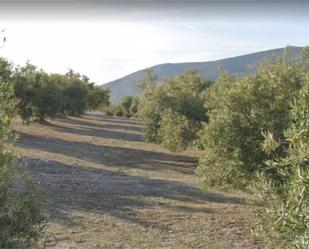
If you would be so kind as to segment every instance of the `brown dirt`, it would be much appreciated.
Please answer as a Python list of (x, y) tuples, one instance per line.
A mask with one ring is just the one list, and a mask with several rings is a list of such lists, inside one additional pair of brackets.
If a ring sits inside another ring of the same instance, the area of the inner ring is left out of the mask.
[(140, 132), (142, 126), (137, 120), (106, 117), (98, 115), (86, 115), (82, 118), (57, 119), (44, 124), (36, 123), (26, 126), (17, 121), (14, 125), (15, 129), (21, 133), (21, 137), (17, 144), (17, 150), (22, 161), (26, 162), (28, 168), (46, 192), (48, 197), (48, 206), (45, 210), (49, 220), (44, 239), (44, 248), (70, 249), (133, 248), (139, 249), (148, 248), (182, 249), (187, 248), (212, 248), (216, 249), (233, 248), (242, 248), (247, 249), (262, 248), (261, 244), (249, 233), (253, 226), (254, 213), (260, 208), (252, 204), (248, 204), (247, 199), (252, 199), (249, 195), (239, 194), (231, 196), (203, 192), (198, 188), (197, 179), (193, 174), (198, 161), (190, 151), (182, 153), (169, 153), (156, 145), (143, 142)]

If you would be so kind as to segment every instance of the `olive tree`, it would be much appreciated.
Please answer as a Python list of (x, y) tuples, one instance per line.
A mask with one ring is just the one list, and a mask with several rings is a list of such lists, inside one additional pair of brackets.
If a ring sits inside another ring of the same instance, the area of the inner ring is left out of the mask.
[[(143, 130), (143, 135), (146, 141), (160, 143), (166, 148), (173, 151), (179, 151), (185, 149), (195, 141), (202, 123), (207, 121), (206, 110), (204, 106), (206, 89), (211, 85), (211, 82), (200, 75), (194, 70), (190, 70), (181, 75), (167, 79), (160, 84), (156, 84), (152, 81), (144, 83), (144, 90), (141, 95), (139, 101), (138, 116), (144, 121), (145, 127)], [(173, 144), (172, 141), (179, 141)], [(155, 78), (147, 76), (149, 78)]]
[(228, 75), (222, 75), (210, 89), (207, 95), (206, 107), (208, 111), (209, 121), (200, 134), (200, 138), (204, 151), (199, 163), (197, 173), (201, 178), (204, 188), (215, 190), (245, 189), (256, 190), (258, 194), (264, 198), (266, 207), (262, 215), (263, 221), (257, 231), (266, 238), (270, 245), (276, 248), (308, 248), (309, 234), (309, 123), (309, 75), (304, 64), (299, 61), (293, 62), (282, 59), (266, 62), (257, 68), (256, 74), (248, 76), (233, 77)]

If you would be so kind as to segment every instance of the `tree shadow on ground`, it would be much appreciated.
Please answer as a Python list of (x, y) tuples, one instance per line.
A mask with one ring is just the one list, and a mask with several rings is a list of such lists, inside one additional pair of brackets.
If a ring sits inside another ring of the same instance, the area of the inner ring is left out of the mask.
[(143, 139), (140, 134), (132, 134), (119, 131), (105, 130), (101, 128), (100, 129), (94, 128), (88, 129), (90, 128), (75, 128), (62, 126), (54, 124), (50, 124), (50, 125), (55, 131), (72, 134), (74, 135), (89, 136), (108, 139), (112, 139), (128, 141), (135, 142), (143, 142)]
[(155, 171), (163, 171), (169, 170), (186, 174), (189, 173), (193, 173), (197, 163), (197, 158), (187, 156), (167, 154), (163, 153), (131, 148), (102, 145), (98, 145), (86, 142), (80, 142), (70, 141), (49, 137), (43, 137), (26, 134), (22, 134), (22, 138), (18, 141), (17, 146), (23, 148), (49, 152), (77, 158), (86, 161), (109, 166), (121, 168), (127, 167)]
[(107, 116), (96, 114), (94, 114), (89, 115), (83, 115), (84, 120), (85, 119), (92, 120), (100, 120), (106, 122), (114, 123), (118, 124), (119, 123), (123, 125), (125, 123), (132, 125), (142, 125), (142, 122), (139, 120), (135, 118), (121, 117)]
[[(75, 118), (67, 117), (69, 118), (59, 119), (57, 120), (60, 121), (60, 122), (71, 125), (75, 125), (89, 128), (112, 129), (120, 129), (128, 131), (140, 132), (142, 128), (142, 126), (140, 125), (134, 125), (128, 124), (130, 125), (124, 125), (122, 122), (122, 126), (120, 123), (115, 123), (117, 124), (107, 122), (101, 123), (103, 122), (97, 122), (98, 121), (100, 121), (98, 119), (94, 120), (88, 120), (90, 121), (80, 118)], [(96, 122), (91, 122), (93, 121), (96, 121)]]
[[(189, 204), (209, 202), (221, 203), (244, 204), (244, 199), (222, 195), (204, 192), (197, 188), (180, 182), (157, 179), (152, 179), (141, 176), (132, 176), (122, 173), (116, 173), (111, 171), (105, 170), (86, 168), (79, 166), (71, 166), (55, 161), (44, 161), (40, 159), (26, 158), (21, 158), (28, 165), (28, 169), (47, 192), (47, 195), (52, 203), (50, 211), (56, 213), (55, 218), (65, 218), (66, 212), (75, 211), (81, 211), (93, 213), (106, 214), (147, 227), (151, 226), (161, 229), (165, 229), (163, 225), (158, 222), (151, 221), (143, 219), (136, 214), (136, 210), (140, 208), (152, 208), (157, 207), (174, 211), (194, 213), (197, 212), (214, 213), (219, 211), (211, 208), (207, 208), (190, 206)], [(181, 202), (181, 205), (174, 205), (173, 201)]]

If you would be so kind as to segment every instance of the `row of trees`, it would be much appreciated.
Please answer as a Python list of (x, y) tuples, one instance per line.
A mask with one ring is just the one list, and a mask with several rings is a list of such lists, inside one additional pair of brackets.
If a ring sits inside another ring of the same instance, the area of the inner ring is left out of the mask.
[(309, 244), (309, 174), (309, 122), (309, 75), (305, 64), (284, 59), (280, 59), (275, 62), (267, 62), (259, 67), (254, 76), (236, 77), (225, 75), (221, 76), (208, 93), (208, 99), (205, 104), (208, 109), (209, 121), (204, 127), (200, 139), (205, 152), (201, 158), (197, 173), (202, 179), (206, 188), (225, 189), (247, 189), (252, 187), (252, 183), (268, 204), (268, 224), (261, 230), (274, 245), (279, 247), (308, 248)]
[(41, 213), (40, 194), (32, 183), (30, 178), (24, 174), (22, 170), (17, 165), (12, 149), (15, 138), (15, 134), (10, 127), (11, 120), (15, 113), (18, 102), (15, 96), (13, 83), (9, 79), (11, 74), (7, 70), (7, 63), (1, 60), (0, 65), (0, 151), (0, 248), (19, 248), (21, 249), (32, 248), (32, 243), (39, 235), (44, 225), (44, 218)]
[(103, 108), (109, 104), (109, 91), (98, 87), (89, 82), (88, 78), (73, 72), (72, 70), (63, 75), (57, 74), (49, 74), (28, 63), (23, 67), (14, 67), (7, 60), (0, 58), (0, 248), (25, 249), (35, 248), (34, 243), (40, 235), (45, 223), (45, 219), (41, 212), (42, 194), (32, 180), (17, 162), (13, 152), (13, 145), (16, 137), (10, 126), (10, 122), (15, 115), (19, 114), (25, 123), (35, 119), (43, 119), (69, 115), (78, 116), (82, 114), (87, 110), (94, 110)]
[(136, 117), (139, 103), (139, 99), (138, 97), (128, 96), (124, 96), (120, 101), (118, 104), (107, 106), (109, 107), (104, 108), (104, 111), (106, 115), (114, 116), (127, 117)]
[(158, 85), (154, 77), (148, 72), (144, 79), (144, 90), (139, 100), (138, 116), (145, 122), (145, 128), (142, 133), (147, 141), (156, 142), (173, 151), (183, 150), (190, 146), (196, 146), (204, 151), (197, 169), (197, 173), (202, 180), (204, 188), (218, 191), (231, 189), (254, 190), (263, 197), (267, 205), (267, 210), (263, 215), (267, 217), (258, 232), (264, 235), (274, 247), (285, 248), (309, 248), (309, 242), (309, 74), (308, 69), (309, 49), (305, 49), (302, 60), (293, 61), (288, 57), (273, 59), (258, 66), (254, 74), (247, 76), (232, 76), (224, 73), (212, 84), (192, 70), (183, 75), (166, 80), (163, 84)]
[(38, 119), (43, 120), (47, 118), (54, 118), (58, 116), (64, 116), (69, 115), (74, 116), (78, 116), (82, 114), (87, 110), (92, 110), (101, 109), (109, 105), (109, 91), (94, 85), (94, 83), (89, 82), (89, 78), (76, 73), (71, 70), (64, 75), (58, 74), (49, 74), (29, 63), (22, 67), (13, 68), (11, 64), (4, 59), (0, 59), (1, 72), (0, 72), (6, 82), (11, 82), (13, 86), (16, 98), (18, 99), (17, 110), (23, 121), (27, 123), (34, 119)]
[(206, 110), (204, 105), (206, 96), (205, 92), (212, 82), (199, 75), (194, 69), (188, 71), (183, 75), (168, 79), (162, 84), (158, 84), (157, 79), (151, 70), (146, 72), (137, 86), (143, 92), (139, 97), (125, 96), (121, 100), (117, 105), (113, 105), (107, 108), (104, 112), (108, 115), (131, 117), (139, 117), (144, 123), (143, 136), (147, 142), (153, 142), (161, 144), (166, 148), (172, 151), (182, 151), (195, 142), (198, 136), (198, 131), (202, 128), (202, 124), (207, 121), (207, 117)]

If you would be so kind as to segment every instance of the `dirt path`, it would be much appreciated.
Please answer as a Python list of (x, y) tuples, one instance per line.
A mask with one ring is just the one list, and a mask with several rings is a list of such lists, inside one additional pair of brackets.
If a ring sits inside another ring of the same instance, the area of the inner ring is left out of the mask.
[(194, 173), (197, 161), (189, 152), (178, 154), (169, 153), (156, 145), (144, 143), (140, 135), (141, 125), (135, 120), (105, 117), (96, 115), (88, 115), (81, 118), (58, 119), (47, 125), (35, 123), (25, 127), (17, 122), (14, 126), (22, 134), (17, 147), (22, 160), (26, 162), (31, 172), (45, 189), (49, 198), (47, 213), (49, 219), (45, 248), (73, 249), (130, 248), (170, 248), (174, 249), (215, 248), (221, 249), (228, 248), (262, 248), (250, 233), (253, 223), (254, 213), (259, 207), (244, 204), (245, 195), (229, 196), (206, 193), (199, 190)]

